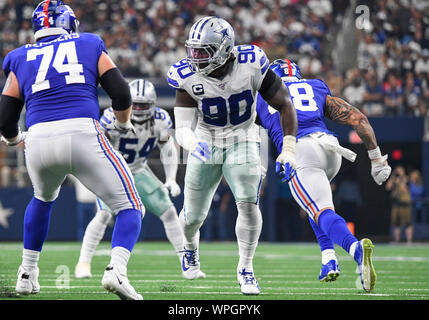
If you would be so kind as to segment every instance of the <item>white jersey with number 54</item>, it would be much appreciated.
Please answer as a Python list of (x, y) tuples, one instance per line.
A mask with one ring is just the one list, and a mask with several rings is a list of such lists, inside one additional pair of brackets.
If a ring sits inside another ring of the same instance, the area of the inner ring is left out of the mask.
[(184, 58), (170, 68), (167, 78), (169, 85), (176, 89), (185, 90), (198, 104), (198, 119), (197, 126), (195, 131), (199, 138), (218, 147), (225, 147), (241, 141), (260, 141), (259, 128), (255, 123), (256, 115), (256, 96), (269, 67), (269, 61), (262, 49), (254, 45), (242, 45), (234, 47), (232, 52), (236, 58), (232, 70), (223, 79), (218, 79), (192, 72)]
[[(137, 131), (137, 135), (129, 131), (123, 134), (113, 130), (107, 132), (113, 147), (121, 153), (133, 173), (138, 172), (144, 168), (147, 158), (152, 151), (159, 143), (168, 141), (171, 128), (172, 130), (172, 122), (168, 112), (158, 107), (155, 108), (154, 117), (142, 124), (132, 123)], [(103, 127), (112, 122), (115, 118), (112, 108), (108, 108), (104, 112), (100, 120)]]

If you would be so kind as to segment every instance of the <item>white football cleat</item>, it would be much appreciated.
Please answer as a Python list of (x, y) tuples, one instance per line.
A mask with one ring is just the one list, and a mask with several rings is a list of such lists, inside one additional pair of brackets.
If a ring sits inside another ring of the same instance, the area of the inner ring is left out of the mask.
[(120, 272), (117, 267), (112, 265), (108, 265), (105, 270), (104, 275), (102, 279), (102, 285), (104, 289), (117, 295), (123, 300), (143, 300), (142, 295), (138, 294), (135, 290), (130, 284), (125, 271)]
[(38, 279), (39, 271), (38, 267), (30, 271), (25, 270), (24, 267), (20, 266), (17, 273), (18, 277), (15, 290), (17, 294), (23, 295), (36, 294), (40, 292), (40, 286), (38, 282)]
[(91, 267), (90, 263), (84, 262), (78, 262), (78, 263), (75, 268), (75, 277), (78, 278), (91, 278), (92, 276), (91, 271)]
[(238, 284), (239, 282), (241, 288), (241, 292), (245, 295), (258, 295), (260, 292), (260, 288), (257, 280), (256, 279), (252, 270), (247, 270), (244, 268), (237, 270), (237, 276)]
[(205, 273), (200, 270), (200, 263), (199, 258), (198, 249), (193, 250), (189, 250), (185, 248), (181, 251), (180, 250), (181, 255), (182, 267), (182, 273), (183, 277), (189, 280), (197, 279), (200, 278), (204, 278), (206, 277)]

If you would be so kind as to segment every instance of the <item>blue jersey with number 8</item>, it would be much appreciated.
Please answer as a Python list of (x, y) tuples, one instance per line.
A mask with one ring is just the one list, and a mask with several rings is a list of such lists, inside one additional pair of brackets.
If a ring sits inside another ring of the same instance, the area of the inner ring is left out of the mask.
[[(324, 121), (324, 111), (327, 95), (332, 95), (326, 84), (321, 79), (303, 79), (298, 81), (284, 82), (289, 92), (293, 104), (296, 110), (298, 124), (297, 139), (315, 132), (325, 132), (329, 134), (334, 134), (328, 130)], [(262, 97), (258, 94), (256, 109), (261, 125), (269, 131), (269, 135), (276, 145), (280, 153), (282, 149), (282, 144), (283, 132), (278, 112), (269, 106)]]
[(34, 44), (27, 44), (9, 53), (4, 60), (3, 69), (6, 76), (13, 71), (18, 80), (21, 94), (25, 100), (26, 108), (26, 124), (28, 128), (37, 123), (75, 118), (88, 118), (99, 119), (99, 106), (97, 93), (98, 79), (98, 61), (101, 54), (106, 51), (104, 43), (100, 37), (94, 34), (82, 33), (46, 37)]

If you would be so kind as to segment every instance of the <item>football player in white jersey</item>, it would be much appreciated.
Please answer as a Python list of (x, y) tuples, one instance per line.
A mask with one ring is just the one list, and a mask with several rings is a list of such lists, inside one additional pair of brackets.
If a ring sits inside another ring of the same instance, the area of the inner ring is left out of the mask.
[[(289, 98), (288, 91), (279, 77), (269, 69), (269, 61), (263, 50), (254, 45), (246, 45), (234, 46), (234, 30), (228, 22), (218, 17), (208, 16), (197, 20), (190, 30), (188, 39), (185, 43), (187, 50), (187, 58), (181, 60), (170, 68), (167, 78), (168, 83), (176, 90), (176, 102), (174, 110), (176, 127), (175, 135), (178, 143), (188, 152), (184, 191), (184, 205), (178, 219), (183, 226), (185, 239), (182, 262), (183, 276), (189, 280), (198, 277), (200, 266), (198, 247), (199, 243), (199, 230), (207, 216), (212, 199), (220, 180), (224, 176), (234, 195), (238, 212), (235, 230), (238, 244), (239, 258), (237, 269), (237, 278), (243, 294), (256, 295), (261, 292), (253, 271), (253, 259), (262, 226), (262, 217), (259, 208), (259, 194), (262, 177), (261, 160), (259, 154), (259, 129), (255, 123), (256, 113), (255, 108), (256, 96), (258, 92), (269, 101), (272, 106), (280, 111), (284, 133), (284, 147), (277, 161), (277, 169), (285, 171), (286, 177), (292, 177), (295, 170), (295, 149), (297, 126), (296, 112)], [(194, 132), (193, 123), (197, 124)]]
[[(106, 135), (108, 136), (113, 147), (121, 153), (126, 161), (133, 175), (138, 194), (147, 209), (161, 219), (168, 239), (173, 246), (176, 252), (181, 251), (183, 244), (183, 233), (179, 224), (177, 212), (169, 197), (169, 192), (174, 198), (182, 192), (176, 181), (176, 176), (178, 164), (178, 153), (173, 138), (169, 138), (172, 127), (172, 122), (168, 113), (164, 110), (155, 106), (157, 97), (154, 85), (149, 81), (142, 79), (136, 79), (129, 84), (132, 101), (132, 109), (131, 120), (135, 129), (135, 133), (130, 131), (121, 133), (117, 131), (105, 129)], [(97, 213), (88, 225), (84, 236), (78, 264), (75, 269), (75, 278), (91, 278), (90, 264), (96, 248), (104, 235), (106, 227), (112, 215), (112, 210), (101, 200), (97, 198)], [(151, 170), (147, 163), (147, 157), (157, 145), (160, 150), (160, 159), (163, 165), (166, 178), (165, 185), (160, 181)], [(115, 117), (112, 108), (107, 108), (101, 118), (101, 123), (106, 129), (114, 121)], [(202, 271), (199, 276), (204, 277)]]

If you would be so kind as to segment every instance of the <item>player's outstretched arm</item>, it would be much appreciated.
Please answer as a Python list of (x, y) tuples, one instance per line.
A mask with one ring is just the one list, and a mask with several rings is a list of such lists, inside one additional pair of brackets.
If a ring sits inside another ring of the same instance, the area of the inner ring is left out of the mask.
[(200, 141), (198, 137), (192, 129), (192, 126), (195, 122), (197, 118), (197, 103), (186, 91), (178, 89), (176, 92), (176, 105), (174, 109), (175, 121), (175, 138), (179, 145), (189, 152), (200, 161), (205, 162), (211, 157), (211, 153), (206, 142)]
[(26, 133), (21, 132), (18, 127), (18, 122), (24, 103), (21, 97), (18, 80), (14, 73), (10, 71), (0, 99), (0, 132), (2, 136), (2, 141), (6, 142), (9, 145), (16, 145), (24, 140)]
[(391, 172), (391, 169), (387, 162), (387, 155), (382, 156), (380, 149), (378, 146), (374, 131), (366, 116), (356, 108), (339, 97), (326, 96), (325, 115), (326, 117), (338, 123), (345, 125), (351, 125), (354, 129), (365, 145), (368, 151), (369, 158), (371, 159), (372, 167), (371, 173), (376, 183), (380, 185), (387, 180)]
[(298, 128), (296, 111), (290, 99), (289, 93), (281, 78), (276, 75), (271, 69), (269, 69), (263, 81), (259, 92), (266, 102), (275, 109), (279, 111), (284, 136), (282, 150), (276, 161), (276, 172), (284, 177), (287, 182), (294, 176), (296, 168), (295, 151), (297, 128)]

